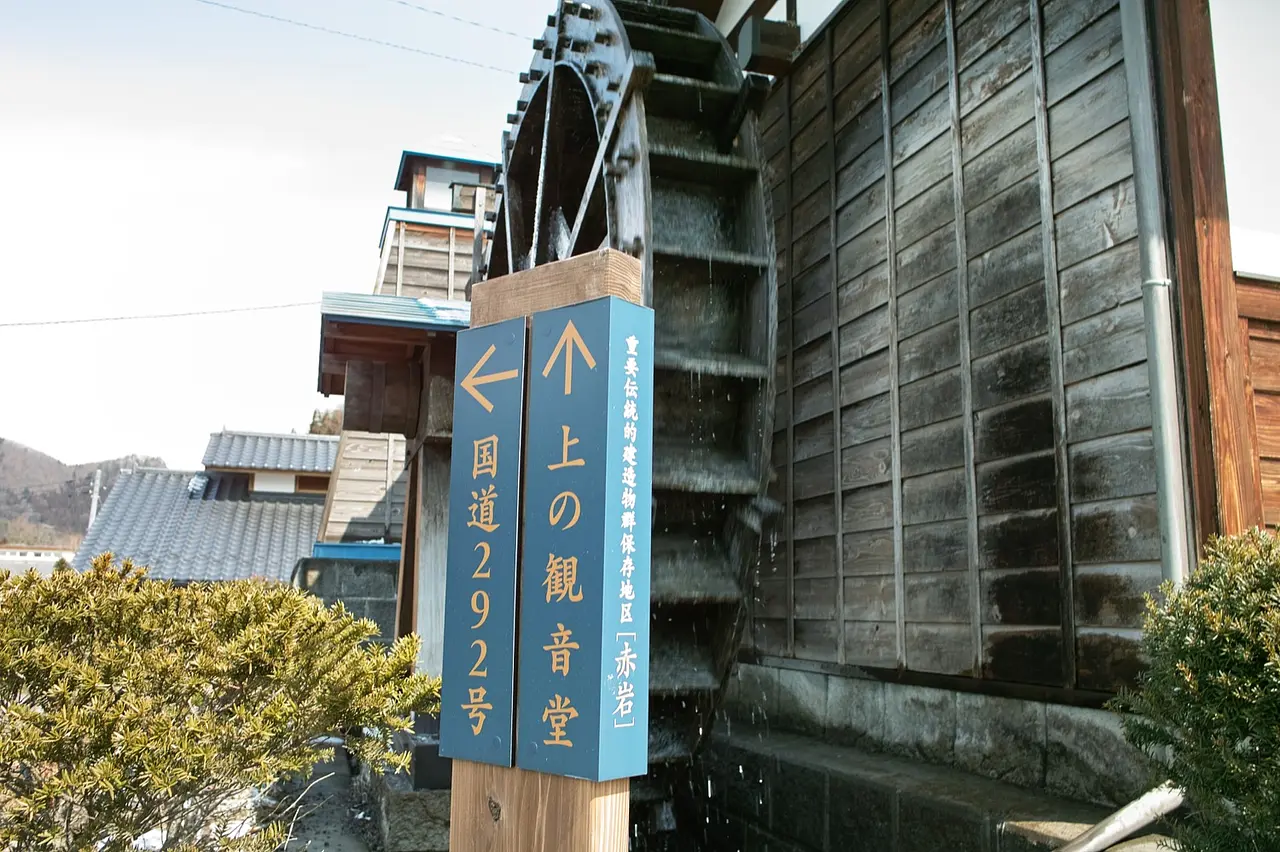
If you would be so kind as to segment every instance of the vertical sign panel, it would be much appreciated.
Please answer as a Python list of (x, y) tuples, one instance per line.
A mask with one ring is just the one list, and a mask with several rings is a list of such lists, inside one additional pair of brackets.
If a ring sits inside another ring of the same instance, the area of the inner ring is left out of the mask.
[(441, 755), (503, 766), (512, 766), (514, 713), (516, 574), (520, 518), (520, 489), (524, 392), (525, 319), (511, 320), (458, 333), (450, 493), (441, 708)]
[(645, 774), (647, 770), (653, 339), (652, 310), (609, 297), (533, 315), (532, 325), (526, 463), (516, 763), (522, 769), (599, 781)]

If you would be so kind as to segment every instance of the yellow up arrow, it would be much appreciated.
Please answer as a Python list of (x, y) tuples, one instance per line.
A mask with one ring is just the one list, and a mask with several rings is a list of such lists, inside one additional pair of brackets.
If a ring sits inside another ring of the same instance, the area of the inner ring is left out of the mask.
[(496, 350), (496, 346), (491, 344), (484, 354), (461, 382), (461, 387), (468, 393), (488, 412), (493, 412), (493, 404), (477, 388), (482, 385), (516, 378), (519, 374), (519, 370), (513, 369), (479, 377), (479, 372)]
[(560, 353), (564, 352), (565, 367), (564, 394), (570, 396), (572, 389), (572, 377), (573, 347), (577, 348), (589, 369), (593, 369), (597, 364), (571, 319), (567, 324), (552, 354), (542, 372), (544, 378), (548, 377)]

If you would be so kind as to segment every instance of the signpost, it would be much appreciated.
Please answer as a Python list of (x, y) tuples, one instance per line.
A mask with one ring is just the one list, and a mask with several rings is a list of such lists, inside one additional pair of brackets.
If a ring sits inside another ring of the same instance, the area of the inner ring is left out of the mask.
[(455, 390), (446, 582), (441, 709), (441, 754), (448, 757), (511, 767), (514, 695), (517, 558), (520, 521), (520, 492), (526, 326), (522, 318), (461, 332), (457, 335), (457, 386)]
[(629, 777), (647, 772), (651, 454), (653, 311), (612, 297), (533, 314), (527, 423), (524, 548), (521, 583), (516, 764), (519, 768), (597, 781)]
[[(647, 772), (653, 365), (653, 315), (640, 305), (642, 272), (638, 259), (609, 248), (475, 284), (472, 300), (472, 330), (459, 333), (451, 482), (440, 752), (453, 759), (450, 846), (455, 852), (622, 852), (628, 848), (629, 777)], [(526, 322), (533, 328), (526, 365)], [(518, 639), (516, 594), (520, 594)]]

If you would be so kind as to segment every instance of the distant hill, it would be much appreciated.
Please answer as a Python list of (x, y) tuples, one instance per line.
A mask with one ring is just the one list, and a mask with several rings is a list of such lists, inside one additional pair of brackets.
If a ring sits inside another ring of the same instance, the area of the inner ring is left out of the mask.
[(88, 525), (94, 471), (100, 469), (103, 473), (101, 496), (104, 500), (121, 471), (143, 467), (164, 468), (166, 464), (160, 458), (132, 456), (107, 461), (71, 466), (45, 454), (10, 440), (0, 438), (0, 541), (46, 546), (60, 546), (71, 550), (78, 545)]

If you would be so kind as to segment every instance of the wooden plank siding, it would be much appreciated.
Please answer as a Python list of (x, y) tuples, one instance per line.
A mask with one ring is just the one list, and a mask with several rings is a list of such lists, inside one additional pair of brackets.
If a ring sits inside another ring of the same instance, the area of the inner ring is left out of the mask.
[(1244, 412), (1251, 440), (1256, 473), (1254, 491), (1261, 506), (1262, 523), (1271, 528), (1280, 527), (1280, 284), (1236, 276), (1234, 280), (1236, 291), (1240, 329), (1245, 345), (1243, 400)]
[(383, 433), (343, 431), (340, 438), (337, 459), (331, 478), (321, 525), (321, 540), (328, 542), (356, 541), (385, 538), (388, 542), (400, 541), (404, 524), (408, 481), (406, 470), (406, 441), (403, 436)]
[(1159, 583), (1159, 546), (1125, 78), (1116, 0), (856, 0), (846, 3), (802, 53), (766, 103), (762, 125), (771, 168), (780, 286), (777, 419), (775, 423), (776, 497), (786, 505), (761, 561), (748, 646), (763, 657), (889, 668), (1056, 687), (1111, 690), (1135, 673), (1142, 594)]
[(376, 292), (382, 295), (400, 295), (423, 298), (463, 300), (472, 268), (473, 230), (466, 228), (448, 228), (390, 221), (387, 228)]

